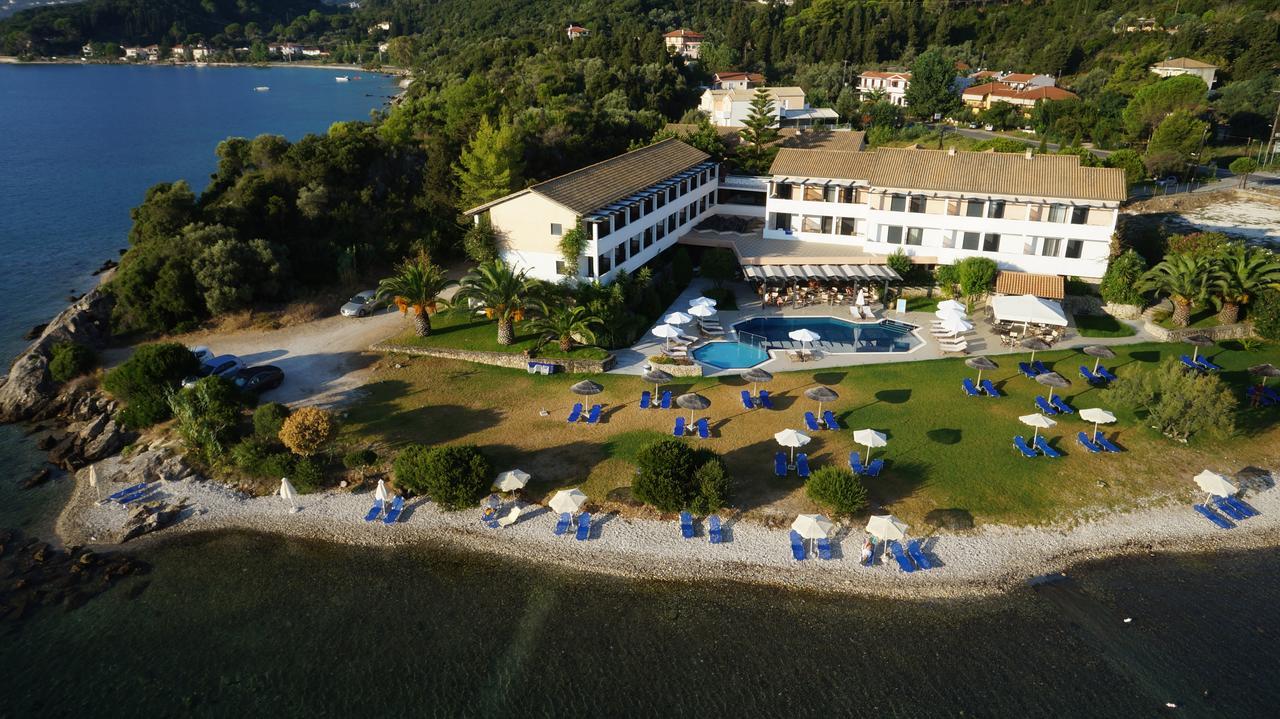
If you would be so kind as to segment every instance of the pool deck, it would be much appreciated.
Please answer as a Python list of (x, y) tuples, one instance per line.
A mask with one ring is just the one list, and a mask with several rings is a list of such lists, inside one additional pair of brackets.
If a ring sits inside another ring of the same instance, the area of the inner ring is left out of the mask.
[[(1006, 348), (989, 326), (979, 318), (975, 318), (973, 330), (965, 335), (969, 350), (967, 355), (942, 352), (937, 341), (929, 333), (929, 323), (935, 318), (931, 312), (885, 312), (878, 304), (875, 308), (877, 317), (913, 324), (920, 328), (915, 332), (924, 343), (908, 352), (882, 353), (824, 353), (822, 341), (814, 344), (816, 359), (799, 363), (788, 359), (784, 350), (770, 350), (770, 359), (757, 366), (772, 372), (795, 371), (968, 356), (1024, 353), (1028, 350)], [(790, 317), (823, 316), (853, 321), (849, 306), (817, 304), (801, 308), (763, 307), (750, 283), (731, 283), (739, 301), (739, 311), (719, 311), (717, 316), (727, 333), (724, 339), (733, 340), (732, 324), (749, 317)], [(647, 332), (644, 337), (629, 349), (616, 351), (616, 363), (611, 373), (639, 375), (644, 372), (649, 356), (662, 353), (663, 341)], [(1089, 338), (1077, 335), (1072, 318), (1066, 338), (1055, 345), (1054, 350), (1096, 345), (1119, 345), (1155, 341), (1141, 329), (1141, 322), (1125, 322), (1138, 331), (1133, 337)], [(709, 281), (696, 278), (663, 314), (687, 310), (690, 302), (712, 285)], [(704, 377), (727, 376), (743, 373), (746, 369), (721, 369), (703, 364)]]

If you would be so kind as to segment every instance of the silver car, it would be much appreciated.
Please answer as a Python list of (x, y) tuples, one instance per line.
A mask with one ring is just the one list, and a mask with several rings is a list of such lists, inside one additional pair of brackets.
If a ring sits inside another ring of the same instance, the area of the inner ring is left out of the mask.
[(370, 315), (385, 306), (385, 302), (378, 300), (376, 290), (367, 290), (358, 293), (340, 308), (340, 315), (350, 317), (362, 317)]

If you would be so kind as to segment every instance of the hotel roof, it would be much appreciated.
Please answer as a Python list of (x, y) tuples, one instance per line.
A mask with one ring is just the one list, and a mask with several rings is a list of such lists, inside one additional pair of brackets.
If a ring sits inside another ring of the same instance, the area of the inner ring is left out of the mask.
[(1181, 57), (1163, 61), (1155, 64), (1154, 67), (1163, 68), (1188, 69), (1216, 69), (1216, 66), (1186, 57)]

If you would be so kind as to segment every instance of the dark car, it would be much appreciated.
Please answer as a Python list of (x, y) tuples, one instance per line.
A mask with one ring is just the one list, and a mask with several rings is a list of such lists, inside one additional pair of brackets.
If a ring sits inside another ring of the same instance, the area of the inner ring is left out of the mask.
[(233, 377), (235, 372), (244, 367), (243, 362), (237, 357), (233, 355), (223, 355), (204, 361), (195, 375), (185, 378), (181, 384), (184, 389), (194, 386), (200, 379), (210, 376), (217, 376), (224, 377), (229, 379)]
[(279, 387), (285, 376), (283, 370), (274, 366), (267, 365), (246, 368), (239, 370), (232, 378), (233, 383), (239, 388), (257, 394)]

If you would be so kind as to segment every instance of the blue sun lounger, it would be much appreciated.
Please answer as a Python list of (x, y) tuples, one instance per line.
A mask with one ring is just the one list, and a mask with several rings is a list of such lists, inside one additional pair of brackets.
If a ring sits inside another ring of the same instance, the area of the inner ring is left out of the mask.
[(652, 407), (652, 398), (651, 393), (647, 390), (642, 392), (639, 406), (642, 409), (648, 409)]
[(831, 410), (826, 410), (823, 414), (823, 422), (827, 430), (839, 430), (839, 423), (835, 416)]
[(980, 392), (974, 384), (972, 379), (965, 377), (962, 382), (962, 388), (966, 394), (971, 397), (976, 397), (980, 396)]
[(809, 477), (810, 471), (807, 459), (807, 454), (803, 453), (798, 453), (796, 456), (796, 466), (798, 477), (805, 478)]
[(382, 500), (375, 500), (373, 505), (366, 515), (364, 519), (367, 522), (372, 522), (376, 520), (383, 511), (384, 503)]
[(108, 501), (118, 501), (125, 496), (139, 491), (146, 488), (147, 484), (146, 482), (141, 482), (122, 489), (106, 497)]
[(1026, 362), (1018, 362), (1019, 371), (1029, 379), (1033, 379), (1037, 374), (1030, 364)]
[(697, 431), (698, 435), (701, 439), (709, 439), (710, 436), (708, 420), (704, 417), (699, 419), (694, 425)]
[(1059, 396), (1055, 394), (1051, 394), (1050, 403), (1060, 412), (1066, 414), (1074, 414), (1076, 411)]
[(998, 389), (993, 384), (990, 379), (983, 379), (980, 385), (982, 390), (990, 397), (1001, 397), (1002, 395)]
[(1206, 370), (1215, 372), (1223, 370), (1223, 368), (1204, 356), (1200, 356), (1195, 359), (1196, 363)]
[(1033, 458), (1038, 456), (1037, 452), (1026, 444), (1025, 439), (1020, 435), (1018, 435), (1013, 438), (1013, 445), (1021, 452), (1024, 457)]
[(824, 560), (832, 560), (832, 549), (828, 538), (823, 537), (816, 540), (816, 546), (819, 559)]
[(878, 476), (884, 465), (884, 459), (877, 458), (868, 463), (864, 469), (865, 476), (872, 477)]
[(150, 492), (153, 486), (145, 482), (134, 485), (126, 490), (113, 494), (114, 500), (120, 504), (127, 504), (145, 495)]
[(554, 529), (554, 534), (558, 536), (563, 535), (568, 531), (572, 518), (569, 513), (561, 513)]
[(923, 552), (918, 540), (914, 539), (908, 542), (907, 551), (910, 556), (917, 566), (922, 570), (928, 570), (932, 569), (932, 565)]
[(397, 522), (403, 511), (404, 505), (404, 496), (397, 495), (392, 502), (383, 519), (384, 524), (391, 525)]
[(1251, 400), (1262, 406), (1272, 406), (1280, 402), (1280, 396), (1269, 388), (1258, 386), (1250, 386), (1246, 392), (1247, 397)]
[(684, 416), (678, 416), (675, 422), (672, 435), (676, 437), (683, 437), (686, 433), (686, 422)]
[(1036, 396), (1034, 404), (1046, 415), (1054, 415), (1058, 414), (1058, 409), (1053, 406), (1041, 396)]
[(1195, 504), (1192, 508), (1221, 529), (1230, 529), (1235, 526), (1232, 522), (1226, 519), (1203, 504)]
[(583, 407), (582, 403), (575, 403), (570, 413), (566, 419), (567, 423), (574, 423), (578, 422), (582, 415), (583, 411)]
[(660, 403), (660, 408), (665, 410), (671, 408), (672, 400), (672, 395), (670, 391), (664, 391), (661, 396)]
[(1090, 440), (1089, 436), (1083, 431), (1077, 433), (1077, 442), (1090, 453), (1098, 453), (1104, 451), (1101, 447)]
[(1053, 458), (1057, 458), (1062, 456), (1061, 453), (1054, 449), (1043, 436), (1038, 436), (1035, 441), (1035, 445), (1046, 457)]
[(1096, 444), (1106, 451), (1113, 453), (1118, 453), (1122, 451), (1120, 447), (1111, 442), (1100, 430), (1093, 438)]
[(694, 537), (694, 533), (693, 519), (691, 513), (687, 511), (681, 511), (679, 517), (681, 536), (687, 539)]
[(1224, 498), (1226, 501), (1247, 517), (1259, 516), (1260, 512), (1237, 497), (1232, 496)]
[(767, 390), (760, 390), (759, 395), (759, 402), (761, 407), (767, 409), (773, 409), (773, 405), (771, 399)]
[(804, 414), (804, 420), (807, 428), (811, 431), (821, 431), (821, 428), (814, 414), (810, 411), (806, 411)]
[(785, 477), (788, 473), (788, 466), (787, 457), (784, 452), (779, 451), (775, 455), (775, 474), (779, 477)]
[(795, 530), (791, 530), (789, 535), (792, 554), (794, 559), (798, 561), (806, 560), (807, 554), (802, 537)]
[(888, 543), (893, 556), (902, 572), (909, 573), (916, 571), (910, 560), (906, 555), (900, 543), (895, 540), (892, 540)]
[(597, 424), (601, 418), (602, 410), (602, 404), (594, 404), (591, 408), (586, 421), (590, 424)]
[(743, 405), (745, 409), (754, 409), (755, 407), (750, 394), (748, 390), (741, 390), (741, 400)]
[(1096, 374), (1086, 365), (1080, 365), (1079, 370), (1080, 376), (1090, 384), (1100, 385), (1106, 383), (1106, 379), (1101, 376)]
[(1248, 516), (1227, 502), (1224, 497), (1215, 496), (1212, 501), (1215, 508), (1219, 511), (1237, 522), (1245, 520)]
[(1099, 365), (1096, 371), (1096, 375), (1109, 382), (1115, 381), (1117, 378), (1109, 369), (1102, 365)]
[(1037, 375), (1043, 374), (1047, 374), (1051, 371), (1039, 360), (1035, 360), (1032, 364), (1033, 369)]
[(723, 530), (719, 516), (713, 514), (708, 517), (708, 536), (711, 544), (718, 544), (723, 542)]
[(1205, 368), (1195, 362), (1187, 355), (1183, 354), (1180, 358), (1182, 364), (1187, 368), (1200, 372), (1207, 371)]
[(589, 539), (591, 528), (591, 514), (587, 512), (583, 512), (578, 517), (578, 523), (575, 537), (577, 541), (585, 541)]
[(849, 465), (851, 470), (856, 474), (862, 474), (865, 469), (861, 463), (860, 454), (858, 451), (852, 451), (849, 456)]

